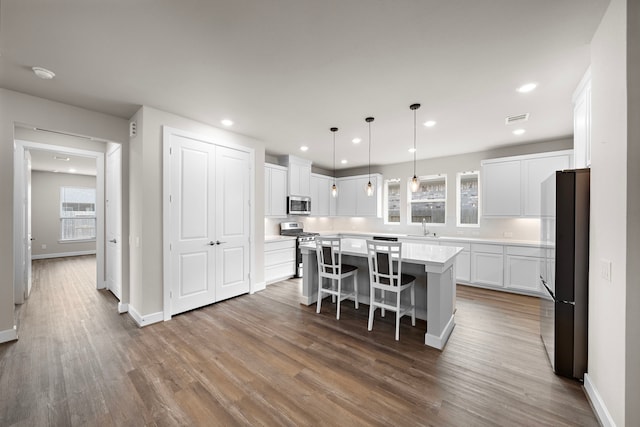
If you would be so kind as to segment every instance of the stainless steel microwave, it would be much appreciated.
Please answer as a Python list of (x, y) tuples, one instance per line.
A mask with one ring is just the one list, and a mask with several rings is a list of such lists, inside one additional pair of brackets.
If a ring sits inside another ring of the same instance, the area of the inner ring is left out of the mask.
[(311, 198), (306, 196), (289, 196), (287, 199), (287, 213), (293, 215), (309, 215), (311, 212)]

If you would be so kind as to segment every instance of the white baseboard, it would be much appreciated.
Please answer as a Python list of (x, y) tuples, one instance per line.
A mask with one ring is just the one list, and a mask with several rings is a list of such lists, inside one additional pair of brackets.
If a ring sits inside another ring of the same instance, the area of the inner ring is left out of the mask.
[(261, 291), (266, 289), (266, 282), (260, 282), (254, 284), (250, 292), (250, 294)]
[(56, 253), (46, 254), (32, 255), (32, 259), (46, 259), (64, 257), (68, 257), (86, 255), (95, 255), (97, 250), (89, 250), (87, 251), (78, 251), (72, 252)]
[(585, 372), (584, 379), (584, 389), (587, 396), (601, 425), (604, 427), (615, 427), (616, 425), (604, 402), (601, 397), (590, 378), (589, 374)]
[(127, 303), (124, 303), (118, 302), (118, 312), (121, 314), (127, 312), (128, 312), (129, 308)]
[(0, 343), (3, 343), (16, 340), (18, 339), (17, 328), (14, 324), (14, 327), (11, 329), (0, 331)]
[(138, 313), (136, 309), (132, 306), (128, 304), (128, 313), (133, 319), (139, 327), (144, 327), (154, 323), (162, 322), (164, 319), (162, 312), (158, 312), (143, 316)]
[(440, 336), (432, 335), (428, 333), (425, 334), (425, 345), (426, 345), (442, 350), (455, 326), (454, 315), (452, 315), (446, 326), (444, 328)]

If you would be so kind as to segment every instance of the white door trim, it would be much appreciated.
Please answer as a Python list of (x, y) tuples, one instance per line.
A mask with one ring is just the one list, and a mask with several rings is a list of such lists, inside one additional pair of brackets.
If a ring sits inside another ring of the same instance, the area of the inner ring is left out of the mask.
[(24, 302), (24, 276), (22, 267), (25, 250), (24, 245), (25, 241), (22, 210), (22, 202), (26, 192), (23, 172), (25, 165), (24, 154), (25, 150), (34, 149), (91, 157), (96, 158), (96, 262), (97, 271), (96, 288), (101, 289), (105, 287), (104, 260), (105, 253), (104, 238), (104, 196), (104, 173), (104, 152), (87, 150), (22, 140), (14, 140), (14, 198), (13, 202), (14, 210), (14, 296), (16, 305)]
[(250, 292), (253, 292), (255, 285), (255, 277), (254, 270), (256, 254), (255, 250), (255, 149), (227, 141), (216, 139), (202, 135), (166, 126), (163, 127), (163, 243), (163, 321), (171, 320), (171, 288), (172, 266), (171, 253), (173, 220), (171, 216), (171, 171), (171, 135), (175, 135), (198, 140), (203, 142), (234, 149), (249, 153), (250, 173), (250, 234)]

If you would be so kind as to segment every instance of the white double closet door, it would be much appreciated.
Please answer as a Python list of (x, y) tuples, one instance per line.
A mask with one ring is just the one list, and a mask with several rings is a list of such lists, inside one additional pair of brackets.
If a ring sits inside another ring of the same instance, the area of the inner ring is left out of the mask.
[(250, 165), (250, 153), (173, 133), (171, 137), (171, 214), (172, 218), (171, 259), (171, 314), (176, 314), (249, 292), (250, 288)]

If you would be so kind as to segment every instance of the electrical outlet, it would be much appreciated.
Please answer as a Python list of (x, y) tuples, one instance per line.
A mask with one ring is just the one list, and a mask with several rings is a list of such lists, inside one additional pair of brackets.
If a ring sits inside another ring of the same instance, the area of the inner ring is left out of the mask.
[(464, 231), (460, 230), (457, 230), (457, 235), (464, 235)]
[(503, 237), (509, 238), (513, 237), (513, 233), (511, 232), (504, 232), (503, 235)]
[(606, 281), (611, 282), (612, 272), (612, 263), (610, 260), (602, 259), (600, 261), (600, 272), (601, 278), (605, 280)]
[(47, 245), (46, 244), (42, 244), (41, 247), (41, 249), (46, 249), (47, 247)]

